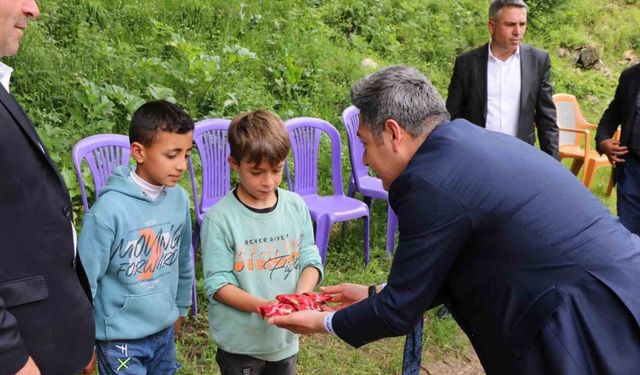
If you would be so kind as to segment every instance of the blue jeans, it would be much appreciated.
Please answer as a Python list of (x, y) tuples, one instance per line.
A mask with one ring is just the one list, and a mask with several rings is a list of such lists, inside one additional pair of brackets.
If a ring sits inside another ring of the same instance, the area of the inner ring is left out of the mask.
[(179, 366), (176, 361), (176, 356), (174, 338), (174, 328), (172, 324), (171, 326), (159, 332), (140, 339), (130, 340), (96, 341), (96, 354), (98, 362), (99, 375), (173, 375)]

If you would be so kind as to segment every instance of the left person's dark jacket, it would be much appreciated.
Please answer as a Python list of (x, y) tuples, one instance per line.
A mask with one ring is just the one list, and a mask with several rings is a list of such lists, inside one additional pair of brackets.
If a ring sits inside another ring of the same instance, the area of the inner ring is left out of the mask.
[(0, 87), (0, 215), (2, 222), (0, 226), (0, 375), (15, 374), (26, 362), (27, 356), (31, 356), (43, 375), (60, 375), (75, 374), (89, 362), (93, 351), (95, 328), (86, 277), (79, 262), (74, 260), (74, 248), (71, 223), (72, 209), (67, 188), (24, 111), (4, 88)]

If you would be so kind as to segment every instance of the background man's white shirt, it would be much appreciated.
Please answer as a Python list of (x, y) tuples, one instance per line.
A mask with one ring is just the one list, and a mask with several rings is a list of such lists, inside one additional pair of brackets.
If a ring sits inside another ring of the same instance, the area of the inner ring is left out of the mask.
[(489, 45), (489, 54), (487, 68), (487, 110), (486, 129), (512, 135), (517, 136), (518, 121), (520, 108), (521, 78), (520, 47), (506, 61), (502, 61), (494, 56)]

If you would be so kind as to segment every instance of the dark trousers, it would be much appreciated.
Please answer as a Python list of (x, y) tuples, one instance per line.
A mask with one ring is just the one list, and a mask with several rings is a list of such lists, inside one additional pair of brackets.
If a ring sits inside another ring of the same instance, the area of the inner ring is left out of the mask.
[(220, 368), (221, 375), (296, 375), (296, 355), (274, 362), (266, 361), (246, 355), (231, 353), (218, 349), (216, 355), (216, 360)]
[(640, 159), (629, 154), (625, 159), (623, 172), (617, 184), (617, 206), (618, 214), (623, 225), (630, 231), (640, 236)]

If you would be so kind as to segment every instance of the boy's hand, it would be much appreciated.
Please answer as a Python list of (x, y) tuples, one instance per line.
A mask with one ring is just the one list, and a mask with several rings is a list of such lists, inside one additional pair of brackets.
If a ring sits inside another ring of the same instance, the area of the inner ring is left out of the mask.
[(93, 374), (96, 368), (97, 360), (96, 354), (94, 349), (94, 351), (92, 357), (90, 361), (82, 371), (82, 375), (89, 375)]
[(179, 334), (181, 329), (181, 325), (184, 319), (184, 317), (179, 317), (174, 323), (174, 338), (177, 338)]

